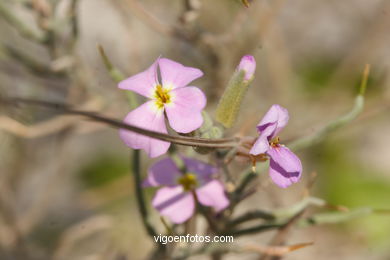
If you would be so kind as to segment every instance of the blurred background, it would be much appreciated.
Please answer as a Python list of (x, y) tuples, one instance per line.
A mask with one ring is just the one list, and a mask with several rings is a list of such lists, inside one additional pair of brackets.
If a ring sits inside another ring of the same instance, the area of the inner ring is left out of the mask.
[[(369, 207), (376, 209), (390, 209), (390, 108), (390, 2), (386, 0), (330, 0), (322, 1), (300, 0), (253, 0), (247, 9), (239, 0), (143, 0), (0, 0), (0, 94), (66, 102), (82, 109), (97, 111), (120, 120), (130, 111), (125, 91), (119, 90), (107, 71), (97, 49), (99, 43), (113, 64), (127, 76), (143, 71), (161, 55), (189, 66), (200, 68), (205, 75), (193, 83), (208, 95), (208, 111), (212, 114), (227, 82), (242, 56), (246, 54), (254, 55), (257, 62), (256, 78), (249, 90), (237, 124), (226, 135), (256, 135), (255, 126), (271, 105), (277, 103), (289, 109), (291, 122), (281, 135), (284, 143), (312, 133), (352, 108), (364, 66), (369, 63), (371, 67), (365, 110), (356, 120), (331, 135), (323, 142), (299, 153), (304, 167), (303, 181), (287, 189), (281, 189), (270, 183), (266, 172), (261, 174), (259, 190), (239, 206), (236, 213), (255, 208), (272, 209), (288, 206), (299, 201), (312, 172), (318, 175), (310, 195), (323, 198), (331, 204), (350, 208)], [(154, 245), (143, 228), (134, 198), (134, 189), (129, 162), (130, 150), (120, 141), (117, 130), (72, 116), (61, 116), (51, 110), (23, 106), (16, 108), (0, 108), (0, 259), (145, 259)], [(289, 243), (314, 242), (313, 246), (288, 254), (284, 259), (390, 259), (390, 215), (384, 211), (380, 214), (359, 217), (343, 223), (294, 229), (288, 239)], [(269, 232), (237, 239), (235, 243), (251, 242), (266, 245), (272, 236)], [(258, 259), (252, 254), (238, 255), (231, 253), (226, 259)], [(156, 211), (151, 210), (155, 223), (164, 232)], [(153, 162), (145, 156), (142, 161), (144, 169)], [(234, 162), (236, 170), (248, 167)], [(154, 191), (148, 191), (149, 200)]]

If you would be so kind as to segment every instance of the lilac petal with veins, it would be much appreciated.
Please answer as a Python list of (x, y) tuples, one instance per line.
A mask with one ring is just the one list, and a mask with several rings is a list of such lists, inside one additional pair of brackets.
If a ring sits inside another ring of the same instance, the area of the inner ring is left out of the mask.
[(268, 136), (268, 140), (269, 140), (276, 136), (287, 124), (289, 119), (289, 115), (287, 109), (284, 108), (279, 105), (275, 104), (274, 106), (273, 104), (262, 119), (257, 126), (258, 131), (261, 133), (267, 129), (268, 128), (272, 126), (274, 129)]
[(160, 212), (160, 214), (170, 219), (174, 223), (179, 224), (184, 222), (190, 218), (193, 214), (195, 209), (195, 203), (194, 199), (193, 194), (187, 192), (183, 192), (183, 189), (180, 185), (175, 187), (164, 187), (159, 189), (156, 193), (153, 199), (152, 204), (154, 208)]
[(272, 147), (266, 152), (270, 157), (270, 169), (269, 173), (272, 180), (276, 184), (280, 187), (285, 188), (289, 186), (294, 183), (298, 182), (301, 176), (302, 170), (302, 165), (300, 159), (292, 152), (286, 147), (282, 146)]

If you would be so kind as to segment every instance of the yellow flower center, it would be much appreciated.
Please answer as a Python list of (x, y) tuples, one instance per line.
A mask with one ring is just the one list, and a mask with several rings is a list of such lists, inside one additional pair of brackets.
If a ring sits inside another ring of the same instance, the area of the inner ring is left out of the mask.
[(154, 95), (156, 104), (158, 108), (163, 108), (161, 107), (165, 106), (163, 105), (171, 102), (171, 97), (169, 93), (170, 91), (170, 89), (163, 88), (161, 85), (157, 85), (155, 91)]
[(178, 178), (177, 183), (183, 186), (184, 191), (189, 191), (193, 190), (197, 187), (198, 183), (197, 179), (195, 174), (189, 173), (187, 173)]
[(279, 137), (275, 137), (272, 141), (271, 139), (270, 146), (274, 147), (278, 147), (280, 144), (280, 138)]

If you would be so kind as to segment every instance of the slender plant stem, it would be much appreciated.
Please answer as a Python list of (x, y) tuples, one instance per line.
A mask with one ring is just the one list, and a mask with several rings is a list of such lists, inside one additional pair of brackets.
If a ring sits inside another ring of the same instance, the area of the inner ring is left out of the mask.
[(115, 67), (113, 65), (107, 55), (103, 47), (99, 44), (97, 46), (98, 51), (105, 66), (110, 76), (115, 82), (119, 82), (123, 80), (125, 77), (122, 72), (121, 72)]
[(258, 233), (281, 228), (284, 224), (260, 224), (262, 225), (257, 225), (252, 227), (243, 229), (235, 230), (227, 231), (229, 232), (222, 234), (225, 235), (231, 235), (235, 237), (242, 236), (242, 235)]
[(341, 116), (328, 124), (317, 132), (312, 135), (306, 136), (290, 143), (288, 145), (289, 148), (295, 151), (304, 149), (305, 148), (316, 144), (320, 142), (330, 133), (336, 130), (354, 120), (362, 111), (364, 107), (364, 96), (367, 85), (370, 69), (370, 65), (367, 64), (363, 72), (362, 79), (359, 90), (359, 93), (355, 99), (354, 105), (350, 111), (344, 115)]
[[(132, 156), (132, 174), (134, 178), (135, 191), (137, 204), (141, 217), (144, 226), (149, 236), (153, 238), (155, 236), (157, 236), (157, 233), (151, 223), (150, 223), (148, 211), (145, 200), (142, 187), (141, 185), (142, 181), (141, 173), (140, 152), (139, 150), (134, 150)], [(162, 243), (158, 243), (158, 244), (161, 249), (165, 247)]]
[(260, 219), (270, 221), (275, 219), (275, 217), (271, 212), (267, 212), (262, 210), (254, 210), (256, 211), (251, 211), (244, 214), (234, 219), (229, 222), (229, 226), (235, 226), (251, 220)]
[(102, 116), (94, 112), (85, 111), (72, 109), (71, 107), (65, 104), (34, 99), (24, 98), (4, 98), (0, 97), (0, 102), (10, 105), (24, 104), (40, 106), (56, 110), (66, 114), (78, 115), (86, 117), (95, 121), (100, 122), (119, 128), (125, 129), (146, 136), (180, 145), (200, 147), (219, 148), (231, 148), (236, 147), (239, 143), (239, 138), (232, 138), (210, 139), (181, 136), (175, 136), (145, 129), (134, 126), (135, 125), (126, 124), (118, 120)]

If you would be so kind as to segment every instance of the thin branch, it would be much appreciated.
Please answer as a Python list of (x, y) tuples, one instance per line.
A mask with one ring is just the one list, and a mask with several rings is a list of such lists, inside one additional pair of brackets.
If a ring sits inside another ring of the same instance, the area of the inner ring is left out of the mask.
[(376, 213), (380, 213), (379, 212), (374, 210), (374, 209), (367, 207), (360, 207), (362, 208), (358, 208), (347, 211), (334, 211), (315, 214), (307, 218), (300, 221), (299, 223), (299, 227), (305, 227), (314, 225), (333, 224), (344, 222), (351, 220), (355, 218), (366, 216)]
[[(247, 251), (250, 251), (262, 254), (263, 255), (267, 255), (271, 257), (273, 256), (276, 257), (280, 257), (284, 256), (289, 252), (304, 248), (305, 247), (310, 246), (314, 244), (313, 242), (309, 242), (305, 243), (302, 243), (290, 245), (282, 246), (270, 246), (252, 245), (248, 245), (244, 247)], [(271, 259), (275, 259), (277, 258), (273, 258)]]
[(135, 15), (142, 21), (151, 28), (160, 33), (164, 35), (173, 36), (175, 35), (175, 30), (169, 26), (161, 22), (155, 17), (148, 12), (146, 10), (141, 3), (137, 0), (127, 0), (134, 14)]
[(237, 13), (231, 26), (226, 28), (228, 28), (228, 30), (227, 31), (216, 35), (214, 34), (208, 33), (203, 35), (203, 40), (210, 44), (214, 46), (218, 46), (230, 44), (233, 40), (235, 40), (239, 39), (238, 34), (242, 31), (244, 23), (247, 19), (248, 18), (248, 14), (247, 10), (243, 9), (241, 9)]
[(30, 71), (38, 75), (41, 75), (49, 77), (50, 76), (60, 76), (64, 75), (64, 72), (60, 70), (61, 71), (56, 71), (54, 70), (49, 66), (37, 60), (30, 55), (27, 54), (22, 51), (15, 48), (11, 46), (5, 45), (4, 46), (4, 50), (9, 57), (18, 62), (24, 66)]
[[(294, 225), (301, 219), (306, 210), (306, 208), (305, 208), (289, 219), (289, 220), (286, 224), (282, 226), (272, 239), (270, 243), (270, 246), (282, 246), (285, 242), (289, 233)], [(271, 258), (269, 254), (262, 254), (264, 255), (258, 259), (261, 260), (267, 260), (267, 259), (271, 260), (276, 259), (274, 260), (280, 259), (281, 256), (276, 256), (275, 258)]]
[(79, 34), (78, 21), (78, 19), (79, 21), (77, 12), (79, 1), (80, 0), (72, 0), (70, 6), (69, 11), (68, 9), (70, 20), (71, 18), (71, 25), (73, 37), (74, 39), (78, 38)]
[(330, 133), (338, 129), (352, 121), (361, 113), (364, 107), (364, 96), (368, 80), (370, 68), (370, 64), (367, 64), (364, 70), (358, 96), (355, 99), (354, 105), (350, 111), (344, 115), (336, 119), (312, 135), (306, 136), (293, 142), (287, 145), (289, 148), (295, 151), (300, 150), (307, 147), (312, 146), (320, 142)]
[(209, 255), (218, 254), (235, 253), (237, 254), (251, 252), (269, 255), (272, 256), (281, 256), (285, 255), (290, 252), (296, 250), (312, 245), (314, 243), (310, 242), (308, 243), (302, 243), (290, 245), (282, 246), (266, 246), (255, 244), (257, 245), (245, 245), (241, 246), (224, 243), (220, 243), (208, 244), (204, 246), (191, 251), (189, 250), (184, 251), (181, 255), (172, 258), (176, 260), (186, 259), (199, 255), (203, 255), (207, 254)]
[(236, 147), (239, 143), (239, 138), (232, 138), (210, 139), (181, 136), (175, 136), (140, 128), (133, 125), (126, 124), (118, 120), (102, 116), (94, 112), (91, 112), (72, 109), (69, 105), (58, 103), (34, 99), (24, 98), (2, 98), (1, 96), (0, 101), (8, 105), (15, 105), (22, 104), (39, 106), (53, 109), (65, 114), (78, 115), (83, 116), (95, 121), (111, 125), (111, 126), (124, 129), (143, 135), (164, 141), (170, 142), (176, 144), (188, 146), (193, 146), (215, 148), (231, 148)]
[[(80, 118), (76, 116), (57, 116), (53, 118), (47, 120), (33, 125), (25, 125), (13, 119), (6, 116), (0, 116), (0, 129), (19, 137), (26, 138), (36, 138), (49, 135), (58, 132), (76, 125), (80, 120)], [(102, 107), (101, 101), (97, 99), (93, 99), (86, 102), (81, 108), (86, 109), (98, 109)]]
[(24, 23), (17, 17), (15, 16), (14, 12), (11, 11), (11, 8), (6, 6), (4, 2), (5, 1), (0, 1), (0, 16), (2, 17), (20, 33), (20, 35), (24, 37), (35, 41), (41, 43), (45, 41), (45, 38), (36, 33)]
[[(123, 73), (118, 69), (114, 66), (106, 54), (106, 53), (102, 45), (98, 44), (97, 47), (101, 58), (112, 80), (116, 81), (114, 82), (119, 82), (125, 79), (125, 77)], [(130, 91), (126, 91), (127, 96), (129, 104), (131, 109), (135, 109), (138, 105), (137, 97), (136, 96), (134, 92)]]
[[(142, 185), (141, 169), (141, 165), (140, 160), (141, 159), (139, 150), (134, 150), (131, 158), (132, 166), (132, 171), (134, 179), (135, 191), (137, 204), (139, 211), (141, 215), (142, 222), (146, 230), (150, 237), (158, 236), (157, 235), (157, 233), (154, 228), (150, 221), (147, 207), (145, 201)], [(161, 250), (162, 249), (166, 246), (161, 243), (158, 243), (158, 244)]]
[(102, 45), (98, 44), (97, 47), (98, 50), (102, 60), (110, 76), (115, 82), (119, 82), (123, 80), (125, 77), (117, 68), (113, 66), (113, 65), (106, 54), (106, 53)]
[(275, 217), (271, 212), (267, 212), (262, 210), (254, 210), (256, 211), (251, 211), (244, 214), (234, 219), (229, 222), (228, 226), (235, 226), (251, 220), (259, 219), (271, 221), (275, 219)]
[(269, 231), (271, 230), (278, 229), (284, 226), (284, 224), (281, 224), (277, 223), (275, 224), (264, 224), (253, 226), (253, 227), (236, 230), (231, 230), (225, 233), (222, 234), (225, 235), (231, 235), (235, 237), (241, 236), (249, 234), (253, 234), (261, 232)]
[(0, 129), (19, 137), (31, 139), (49, 135), (70, 127), (74, 125), (80, 119), (71, 117), (64, 118), (63, 116), (59, 116), (49, 120), (31, 126), (27, 126), (13, 119), (6, 116), (0, 116)]

